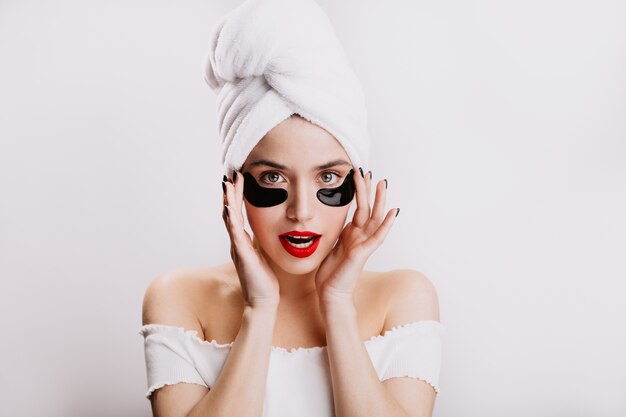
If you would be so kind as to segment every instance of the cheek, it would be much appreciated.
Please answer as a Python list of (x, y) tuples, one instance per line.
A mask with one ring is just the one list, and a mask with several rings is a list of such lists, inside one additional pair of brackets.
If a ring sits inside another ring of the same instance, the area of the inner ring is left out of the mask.
[(341, 233), (345, 224), (349, 209), (347, 205), (346, 207), (334, 208), (329, 208), (325, 214), (327, 219), (329, 219), (327, 226), (329, 228), (328, 232), (333, 232), (338, 237)]
[(270, 226), (276, 222), (276, 216), (280, 215), (280, 213), (276, 213), (276, 210), (269, 208), (261, 208), (255, 207), (246, 202), (245, 201), (246, 216), (251, 229), (261, 241), (265, 235), (274, 233)]

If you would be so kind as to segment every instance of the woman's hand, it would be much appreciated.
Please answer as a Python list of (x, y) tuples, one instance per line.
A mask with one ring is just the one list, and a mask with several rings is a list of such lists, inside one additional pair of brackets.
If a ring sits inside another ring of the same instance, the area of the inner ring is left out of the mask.
[(245, 305), (255, 308), (275, 308), (279, 301), (279, 284), (277, 279), (266, 260), (253, 245), (252, 239), (244, 227), (244, 221), (242, 212), (244, 177), (235, 171), (232, 182), (226, 181), (222, 182), (224, 194), (224, 207), (222, 216), (231, 241), (231, 256), (237, 271), (241, 286)]
[(358, 279), (369, 256), (381, 245), (390, 229), (400, 209), (390, 209), (385, 216), (385, 201), (387, 184), (386, 180), (379, 181), (376, 187), (376, 194), (373, 208), (371, 211), (369, 202), (371, 183), (371, 172), (364, 177), (355, 171), (354, 176), (356, 192), (357, 206), (352, 221), (345, 226), (335, 246), (321, 264), (317, 272), (315, 281), (320, 303), (323, 308), (336, 303), (353, 303), (353, 295)]

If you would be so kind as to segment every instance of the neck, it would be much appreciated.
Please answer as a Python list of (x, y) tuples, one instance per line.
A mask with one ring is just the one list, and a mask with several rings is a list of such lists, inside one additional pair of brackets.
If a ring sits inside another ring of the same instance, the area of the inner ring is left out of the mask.
[(301, 302), (313, 296), (317, 299), (317, 290), (315, 284), (315, 276), (319, 267), (309, 273), (303, 274), (293, 274), (283, 270), (268, 256), (260, 245), (256, 236), (253, 236), (253, 245), (258, 252), (264, 257), (268, 265), (276, 277), (279, 283), (280, 299), (281, 303), (290, 302)]
[(319, 267), (305, 274), (293, 274), (285, 271), (272, 261), (270, 257), (264, 254), (264, 256), (277, 279), (279, 283), (280, 291), (280, 298), (281, 302), (301, 302), (314, 295), (317, 299), (317, 291), (315, 283), (315, 276)]

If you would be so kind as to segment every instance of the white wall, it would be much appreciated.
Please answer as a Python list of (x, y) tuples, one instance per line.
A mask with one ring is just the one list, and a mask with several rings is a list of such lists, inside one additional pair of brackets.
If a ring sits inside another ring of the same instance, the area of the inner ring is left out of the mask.
[[(389, 178), (389, 206), (403, 209), (384, 246), (371, 258), (369, 269), (414, 268), (427, 274), (439, 291), (442, 321), (446, 327), (441, 387), (434, 416), (618, 417), (626, 415), (626, 264), (626, 5), (619, 0), (502, 2), (481, 0), (444, 2), (322, 1), (366, 91), (371, 132), (374, 176)], [(0, 0), (0, 399), (3, 416), (148, 416), (142, 338), (138, 335), (143, 291), (156, 275), (171, 268), (204, 266), (227, 260), (228, 252), (220, 216), (221, 172), (213, 92), (202, 81), (201, 64), (212, 23), (238, 1), (158, 1)]]

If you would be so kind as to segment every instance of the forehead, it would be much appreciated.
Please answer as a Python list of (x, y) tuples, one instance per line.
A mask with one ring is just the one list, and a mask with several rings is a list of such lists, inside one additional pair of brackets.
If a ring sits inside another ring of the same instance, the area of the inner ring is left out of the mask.
[(349, 157), (339, 142), (328, 132), (322, 128), (298, 116), (294, 115), (286, 119), (271, 130), (264, 137), (255, 147), (247, 158), (246, 163), (260, 159), (270, 160), (290, 166), (296, 164), (301, 167), (318, 166), (331, 160), (344, 159), (349, 162)]

